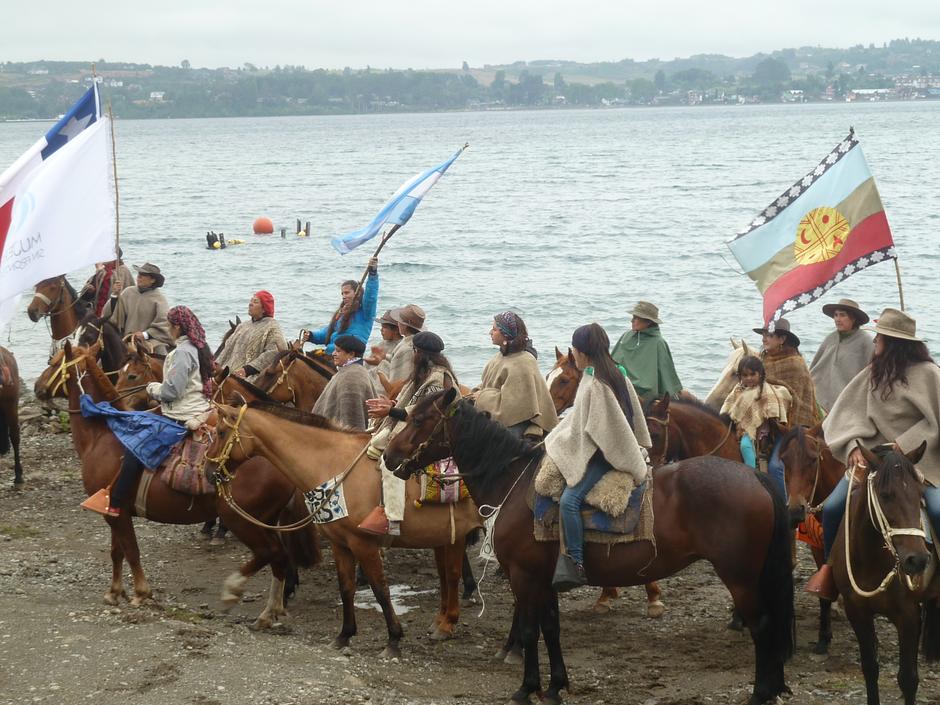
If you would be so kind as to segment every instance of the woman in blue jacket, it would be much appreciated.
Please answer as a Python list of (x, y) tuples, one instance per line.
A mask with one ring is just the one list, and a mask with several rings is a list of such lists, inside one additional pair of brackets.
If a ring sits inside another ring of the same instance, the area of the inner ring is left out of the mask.
[(367, 344), (376, 315), (379, 287), (379, 279), (377, 269), (378, 259), (374, 257), (369, 260), (367, 279), (362, 291), (360, 291), (359, 282), (352, 280), (344, 281), (341, 286), (342, 303), (329, 324), (318, 329), (306, 332), (305, 342), (326, 345), (326, 352), (332, 355), (335, 339), (341, 335), (352, 335), (360, 339), (363, 343)]

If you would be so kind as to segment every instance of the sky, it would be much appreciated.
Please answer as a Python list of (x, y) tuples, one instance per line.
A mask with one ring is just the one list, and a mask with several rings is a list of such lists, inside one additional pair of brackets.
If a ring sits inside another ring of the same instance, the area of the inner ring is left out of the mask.
[(161, 0), (144, 4), (136, 0), (98, 0), (89, 4), (69, 0), (47, 0), (41, 3), (18, 3), (15, 12), (6, 13), (0, 33), (0, 61), (64, 60), (81, 61), (109, 60), (174, 66), (187, 59), (193, 67), (302, 65), (308, 68), (453, 68), (466, 61), (473, 67), (540, 59), (561, 59), (585, 62), (659, 58), (664, 60), (708, 52), (736, 56), (802, 46), (846, 47), (904, 38), (940, 39), (940, 0), (786, 0), (722, 0), (717, 3), (686, 0), (657, 0), (640, 4), (623, 0), (586, 0), (580, 3), (539, 0), (408, 0), (402, 3), (371, 0), (253, 0)]

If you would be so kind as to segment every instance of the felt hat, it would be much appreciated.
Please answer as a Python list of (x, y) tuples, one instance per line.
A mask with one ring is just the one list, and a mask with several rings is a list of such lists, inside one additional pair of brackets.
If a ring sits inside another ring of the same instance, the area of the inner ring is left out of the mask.
[(393, 309), (388, 312), (390, 316), (396, 323), (400, 323), (418, 331), (423, 331), (426, 316), (424, 310), (415, 304), (410, 304), (401, 308)]
[(919, 342), (923, 342), (921, 338), (916, 337), (916, 322), (914, 318), (902, 311), (892, 308), (885, 308), (879, 318), (875, 319), (874, 326), (866, 327), (866, 329), (891, 337)]
[(775, 327), (773, 331), (769, 331), (767, 327), (757, 328), (752, 329), (754, 332), (762, 335), (766, 333), (773, 335), (785, 334), (788, 344), (795, 348), (799, 347), (800, 343), (800, 338), (791, 331), (789, 322), (784, 318), (780, 318), (774, 323)]
[(862, 325), (869, 322), (870, 319), (866, 312), (863, 311), (856, 302), (850, 299), (844, 298), (837, 303), (833, 304), (824, 304), (821, 311), (828, 317), (833, 317), (836, 310), (842, 310), (846, 311), (855, 318), (858, 325)]
[(389, 325), (397, 327), (398, 323), (392, 316), (394, 309), (389, 309), (378, 318), (374, 319), (374, 320), (382, 325)]
[(651, 303), (644, 301), (639, 301), (629, 313), (633, 316), (644, 319), (649, 320), (658, 325), (662, 324), (662, 321), (658, 318), (659, 314), (658, 307)]
[(142, 265), (133, 265), (133, 268), (140, 274), (144, 274), (153, 277), (155, 281), (154, 288), (162, 287), (165, 281), (165, 277), (162, 274), (159, 267), (150, 263), (146, 263)]
[(414, 349), (432, 353), (438, 353), (444, 351), (444, 341), (436, 334), (429, 331), (423, 331), (413, 335), (412, 342)]
[(348, 353), (354, 354), (360, 357), (364, 354), (366, 348), (365, 343), (355, 335), (347, 334), (336, 336), (333, 342), (334, 346)]

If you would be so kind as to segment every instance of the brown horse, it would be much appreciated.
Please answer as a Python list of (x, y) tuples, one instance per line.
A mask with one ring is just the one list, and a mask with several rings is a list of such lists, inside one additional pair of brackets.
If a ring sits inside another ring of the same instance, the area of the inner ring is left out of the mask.
[(937, 604), (940, 587), (935, 555), (926, 544), (921, 515), (924, 488), (923, 479), (914, 466), (926, 450), (926, 441), (908, 455), (884, 446), (876, 453), (861, 447), (869, 471), (853, 467), (853, 477), (858, 485), (848, 495), (848, 506), (830, 557), (837, 588), (843, 597), (845, 611), (857, 638), (869, 705), (879, 704), (877, 638), (874, 623), (875, 614), (887, 617), (897, 628), (900, 655), (897, 679), (906, 705), (914, 705), (919, 681), (917, 660), (922, 628), (926, 661), (936, 661), (940, 656), (940, 609)]
[(326, 385), (335, 373), (332, 362), (324, 356), (309, 356), (298, 350), (289, 349), (280, 353), (275, 359), (254, 381), (255, 385), (266, 392), (277, 401), (292, 404), (295, 408), (310, 412)]
[(406, 506), (400, 536), (378, 537), (356, 528), (378, 502), (381, 482), (375, 461), (368, 458), (364, 452), (370, 434), (341, 430), (325, 418), (272, 403), (254, 402), (242, 407), (220, 406), (220, 432), (210, 452), (220, 468), (259, 455), (267, 458), (307, 494), (334, 478), (342, 477), (339, 487), (346, 512), (329, 513), (326, 522), (319, 525), (321, 531), (331, 542), (343, 605), (343, 627), (333, 643), (336, 648), (344, 648), (357, 630), (354, 601), (356, 587), (355, 564), (360, 564), (385, 617), (389, 642), (383, 654), (388, 657), (399, 656), (402, 628), (392, 605), (379, 551), (382, 545), (405, 548), (434, 548), (441, 588), (440, 608), (431, 627), (433, 639), (445, 639), (452, 636), (459, 617), (458, 585), (466, 537), (481, 527), (476, 506), (468, 500), (452, 505), (426, 503), (419, 509), (413, 505), (419, 491), (418, 482), (407, 483)]
[[(583, 374), (576, 364), (570, 347), (567, 353), (563, 353), (556, 347), (556, 363), (546, 378), (556, 412), (560, 414), (572, 406)], [(661, 599), (662, 593), (656, 581), (644, 584), (647, 597), (647, 616), (655, 619), (661, 617), (665, 611), (665, 606)], [(604, 614), (609, 612), (613, 601), (619, 598), (619, 591), (617, 587), (605, 587), (592, 608), (595, 613)]]
[[(152, 354), (144, 348), (131, 343), (128, 347), (128, 356), (126, 362), (121, 368), (115, 385), (118, 391), (123, 393), (133, 388), (138, 388), (149, 383), (163, 381), (163, 366), (166, 358)], [(125, 404), (129, 409), (138, 410), (146, 410), (152, 408), (155, 403), (149, 396), (144, 388), (125, 396)]]
[(21, 485), (24, 481), (20, 457), (20, 434), (18, 412), (18, 406), (20, 391), (20, 382), (17, 363), (12, 353), (5, 348), (0, 347), (0, 456), (5, 455), (12, 446), (14, 458), (14, 485)]
[[(238, 602), (248, 578), (270, 562), (273, 578), (267, 604), (255, 623), (257, 628), (267, 628), (285, 612), (283, 602), (284, 582), (292, 566), (312, 566), (319, 561), (317, 535), (309, 524), (303, 531), (285, 535), (285, 539), (248, 521), (232, 510), (222, 498), (212, 494), (195, 496), (176, 492), (157, 477), (153, 478), (146, 496), (146, 518), (160, 523), (189, 524), (206, 521), (218, 515), (252, 552), (252, 559), (225, 580), (221, 601), (229, 608)], [(125, 449), (102, 419), (85, 419), (78, 410), (80, 394), (87, 393), (96, 401), (116, 399), (117, 392), (91, 357), (76, 358), (67, 342), (64, 353), (70, 368), (66, 381), (70, 410), (75, 410), (70, 421), (73, 443), (82, 463), (82, 481), (89, 496), (111, 484), (117, 476)], [(238, 479), (232, 483), (231, 492), (238, 504), (263, 522), (292, 523), (303, 519), (308, 512), (291, 482), (264, 461), (252, 461), (251, 465), (243, 467)], [(135, 593), (130, 603), (137, 606), (153, 595), (142, 567), (132, 516), (137, 510), (132, 505), (118, 517), (105, 517), (111, 529), (112, 580), (104, 599), (109, 605), (126, 596), (122, 581), (123, 560), (127, 560), (133, 574)]]
[[(782, 439), (780, 447), (780, 456), (785, 468), (785, 477), (789, 503), (790, 525), (794, 529), (805, 520), (809, 511), (816, 513), (844, 475), (845, 466), (834, 458), (822, 437), (821, 425), (808, 430), (798, 426), (789, 431)], [(831, 601), (820, 599), (820, 616), (817, 642), (813, 646), (814, 654), (826, 654), (832, 639), (831, 622)], [(824, 563), (823, 549), (812, 545), (811, 549), (817, 569)]]
[(732, 428), (731, 422), (703, 403), (688, 399), (672, 400), (667, 394), (661, 399), (655, 400), (648, 407), (646, 416), (652, 444), (650, 456), (654, 466), (685, 459), (702, 456), (714, 456), (743, 462), (739, 442)]
[(58, 276), (41, 281), (36, 285), (33, 298), (27, 309), (27, 314), (31, 321), (36, 322), (43, 318), (49, 319), (50, 331), (53, 339), (59, 341), (69, 337), (86, 317), (90, 310), (89, 305), (80, 300), (76, 291), (64, 276)]
[[(794, 621), (790, 542), (785, 505), (767, 477), (753, 472), (742, 472), (740, 464), (705, 456), (654, 469), (653, 502), (655, 544), (645, 541), (610, 546), (588, 543), (585, 547), (585, 568), (590, 584), (610, 586), (637, 584), (669, 576), (701, 558), (709, 561), (727, 588), (751, 631), (756, 653), (756, 675), (750, 705), (758, 705), (789, 691), (785, 683), (783, 664), (792, 653)], [(560, 641), (558, 596), (550, 587), (559, 549), (558, 542), (535, 542), (532, 516), (526, 498), (542, 454), (481, 413), (450, 389), (426, 397), (413, 410), (406, 426), (386, 447), (385, 462), (401, 477), (415, 475), (434, 459), (453, 456), (475, 502), (500, 508), (491, 539), (498, 559), (508, 574), (517, 605), (525, 654), (523, 683), (511, 699), (517, 703), (529, 702), (530, 694), (540, 692), (544, 703), (560, 703), (560, 690), (569, 687)], [(538, 633), (543, 634), (550, 661), (551, 676), (548, 689), (542, 694), (538, 661)]]

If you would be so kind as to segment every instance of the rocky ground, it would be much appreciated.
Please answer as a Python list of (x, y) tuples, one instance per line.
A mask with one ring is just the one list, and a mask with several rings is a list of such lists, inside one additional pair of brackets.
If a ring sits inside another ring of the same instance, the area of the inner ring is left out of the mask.
[[(222, 581), (248, 554), (233, 538), (223, 547), (210, 547), (197, 540), (198, 528), (165, 526), (142, 521), (137, 524), (144, 565), (155, 591), (155, 601), (140, 608), (104, 605), (102, 598), (109, 579), (109, 537), (103, 519), (78, 508), (83, 496), (76, 456), (58, 420), (40, 417), (27, 407), (23, 446), (26, 486), (13, 490), (11, 459), (0, 459), (0, 703), (259, 705), (315, 705), (332, 703), (447, 704), (475, 705), (506, 702), (521, 680), (521, 668), (492, 660), (510, 623), (512, 600), (506, 581), (489, 573), (482, 584), (485, 612), (479, 604), (464, 609), (456, 639), (443, 643), (430, 641), (425, 632), (437, 602), (437, 580), (430, 552), (389, 551), (385, 560), (406, 634), (402, 659), (380, 660), (385, 640), (384, 621), (367, 591), (359, 593), (359, 634), (343, 654), (329, 647), (342, 622), (330, 551), (322, 567), (305, 573), (287, 622), (266, 633), (248, 628), (262, 606), (269, 579), (267, 571), (251, 580), (244, 603), (223, 613), (218, 600)], [(726, 630), (729, 599), (708, 565), (699, 564), (662, 583), (667, 610), (661, 620), (646, 619), (643, 588), (629, 588), (610, 613), (599, 616), (590, 611), (598, 590), (585, 588), (562, 596), (562, 639), (572, 684), (570, 703), (637, 705), (697, 705), (747, 702), (751, 683), (754, 653), (748, 636)], [(802, 592), (797, 594), (798, 652), (786, 671), (795, 703), (865, 703), (854, 638), (845, 619), (836, 619), (832, 653), (826, 657), (813, 656), (808, 644), (815, 636), (816, 605)], [(888, 703), (899, 701), (894, 675), (897, 664), (896, 638), (889, 624), (881, 623), (882, 698)], [(940, 703), (940, 670), (922, 665), (919, 703)], [(807, 551), (801, 548), (796, 580), (801, 586), (813, 568)], [(542, 672), (547, 683), (547, 659), (542, 655)]]

